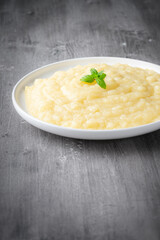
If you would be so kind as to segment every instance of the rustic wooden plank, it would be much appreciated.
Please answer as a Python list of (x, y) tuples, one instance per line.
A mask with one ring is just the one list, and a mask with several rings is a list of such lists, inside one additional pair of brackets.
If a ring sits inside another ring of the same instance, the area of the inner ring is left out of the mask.
[(89, 0), (75, 1), (71, 0), (23, 1), (18, 0), (8, 1), (0, 0), (0, 113), (0, 206), (0, 240), (19, 240), (86, 239), (113, 239), (156, 240), (160, 239), (160, 154), (159, 146), (160, 138), (160, 131), (134, 138), (109, 141), (87, 141), (64, 138), (41, 131), (31, 126), (20, 118), (14, 111), (11, 100), (11, 94), (14, 84), (29, 71), (48, 63), (69, 58), (89, 56), (119, 56), (140, 59), (160, 64), (159, 54), (160, 50), (160, 29), (159, 24), (160, 16), (159, 12), (160, 4), (158, 0), (129, 1), (103, 0)]

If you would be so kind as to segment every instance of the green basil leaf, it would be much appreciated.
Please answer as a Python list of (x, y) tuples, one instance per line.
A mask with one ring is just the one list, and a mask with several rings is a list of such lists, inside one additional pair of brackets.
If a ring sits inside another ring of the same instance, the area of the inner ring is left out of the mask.
[(94, 75), (94, 77), (98, 76), (98, 73), (96, 69), (92, 68), (91, 70), (90, 68), (90, 71), (93, 77)]
[(104, 80), (99, 78), (96, 78), (96, 81), (99, 86), (104, 89), (106, 89), (106, 84)]
[(94, 81), (94, 77), (90, 75), (87, 75), (83, 77), (79, 80), (81, 81), (91, 83)]
[(98, 77), (103, 80), (106, 76), (106, 75), (107, 74), (103, 73)]
[(104, 71), (100, 71), (98, 74), (99, 78), (103, 73)]

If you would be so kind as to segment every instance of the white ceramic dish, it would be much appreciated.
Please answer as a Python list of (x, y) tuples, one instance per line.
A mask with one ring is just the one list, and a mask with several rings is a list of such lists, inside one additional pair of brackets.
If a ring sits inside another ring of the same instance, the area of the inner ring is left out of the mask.
[(151, 69), (159, 73), (160, 73), (160, 66), (150, 63), (133, 59), (112, 57), (92, 57), (88, 58), (71, 59), (63, 61), (50, 64), (37, 69), (24, 76), (15, 86), (12, 93), (12, 98), (13, 104), (16, 110), (20, 116), (32, 125), (38, 128), (51, 133), (59, 135), (73, 138), (84, 139), (98, 140), (111, 139), (115, 139), (131, 137), (140, 135), (144, 134), (160, 129), (160, 121), (141, 126), (123, 129), (109, 130), (85, 130), (68, 128), (55, 125), (44, 122), (37, 119), (28, 114), (26, 109), (24, 95), (24, 90), (26, 85), (31, 85), (36, 78), (45, 78), (51, 76), (55, 72), (59, 70), (66, 70), (73, 67), (77, 65), (85, 65), (91, 63), (106, 63), (111, 65), (116, 63), (127, 64), (134, 67), (138, 67), (146, 69), (146, 68)]

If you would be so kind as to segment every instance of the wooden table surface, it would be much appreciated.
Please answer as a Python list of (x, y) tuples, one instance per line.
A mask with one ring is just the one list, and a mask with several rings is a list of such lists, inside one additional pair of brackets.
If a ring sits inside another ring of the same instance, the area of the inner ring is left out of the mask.
[(49, 63), (70, 58), (93, 56), (117, 56), (138, 59), (160, 64), (160, 0), (150, 0), (68, 0), (29, 0), (0, 0), (0, 7), (0, 129), (0, 240), (83, 240), (117, 240), (160, 240), (160, 131), (133, 138), (104, 141), (87, 141), (65, 138), (47, 133), (33, 127), (20, 118), (12, 106), (11, 95), (13, 87), (20, 78), (32, 70)]

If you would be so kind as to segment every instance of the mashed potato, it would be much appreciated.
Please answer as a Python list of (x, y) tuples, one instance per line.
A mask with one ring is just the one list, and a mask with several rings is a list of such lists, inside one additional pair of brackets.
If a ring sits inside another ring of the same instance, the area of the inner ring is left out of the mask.
[[(59, 71), (54, 73), (54, 75), (46, 79), (36, 79), (33, 85), (25, 87), (25, 98), (28, 111), (31, 115), (43, 121), (61, 126), (82, 129), (116, 129), (132, 127), (150, 123), (156, 121), (160, 120), (160, 74), (157, 73), (151, 70), (146, 70), (122, 64), (111, 65), (103, 64), (92, 64), (84, 66), (77, 66), (67, 71)], [(105, 81), (106, 83), (106, 89), (102, 89), (96, 82), (89, 84), (79, 81), (83, 76), (89, 74), (91, 68), (95, 68), (98, 72), (103, 70), (106, 75)]]

